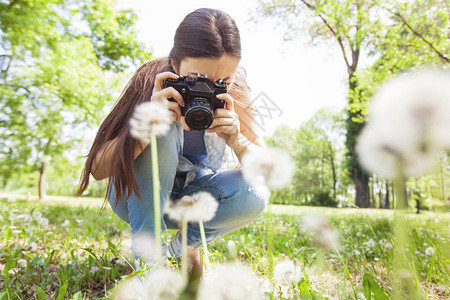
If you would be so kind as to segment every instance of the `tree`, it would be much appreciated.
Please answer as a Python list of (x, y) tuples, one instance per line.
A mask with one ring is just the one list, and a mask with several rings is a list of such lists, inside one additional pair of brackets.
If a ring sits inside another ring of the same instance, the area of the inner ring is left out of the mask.
[(113, 2), (105, 0), (34, 0), (13, 0), (0, 2), (0, 66), (1, 70), (0, 93), (0, 139), (3, 146), (0, 147), (0, 170), (4, 185), (15, 174), (40, 170), (40, 185), (39, 197), (45, 197), (43, 186), (46, 167), (51, 157), (56, 158), (78, 142), (71, 134), (75, 128), (79, 130), (98, 123), (103, 116), (99, 112), (112, 100), (118, 84), (119, 77), (113, 74), (122, 72), (130, 66), (150, 59), (150, 55), (138, 41), (134, 30), (135, 14), (129, 10), (115, 10)]
[[(258, 11), (260, 15), (274, 17), (286, 28), (288, 38), (299, 36), (299, 32), (307, 31), (313, 40), (332, 41), (339, 47), (347, 69), (349, 90), (348, 97), (346, 129), (347, 169), (354, 182), (356, 191), (355, 204), (360, 207), (369, 207), (369, 174), (362, 169), (358, 161), (355, 150), (356, 139), (363, 127), (366, 111), (367, 100), (376, 85), (386, 78), (386, 74), (392, 74), (399, 70), (411, 67), (411, 63), (397, 64), (402, 61), (409, 62), (419, 60), (429, 63), (437, 58), (444, 64), (448, 64), (448, 58), (445, 53), (449, 51), (448, 36), (448, 1), (429, 0), (425, 1), (399, 1), (358, 0), (354, 1), (344, 0), (287, 0), (283, 1), (275, 0), (261, 0)], [(373, 76), (378, 79), (370, 82), (361, 83), (361, 75), (357, 72), (360, 56), (363, 51), (373, 56), (378, 56), (377, 63), (378, 69), (374, 69)], [(400, 57), (406, 50), (407, 58)], [(426, 12), (417, 15), (417, 11)]]

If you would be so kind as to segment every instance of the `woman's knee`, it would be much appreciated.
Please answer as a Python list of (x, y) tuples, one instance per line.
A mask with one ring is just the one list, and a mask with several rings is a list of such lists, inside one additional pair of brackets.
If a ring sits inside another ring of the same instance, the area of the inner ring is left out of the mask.
[(257, 217), (264, 211), (267, 206), (270, 197), (270, 193), (267, 187), (262, 180), (260, 183), (254, 184), (249, 184), (245, 179), (242, 174), (242, 170), (235, 170), (230, 183), (230, 187), (231, 185), (235, 191), (235, 196), (240, 199), (236, 199), (239, 203), (239, 208), (242, 212), (242, 216), (250, 221)]

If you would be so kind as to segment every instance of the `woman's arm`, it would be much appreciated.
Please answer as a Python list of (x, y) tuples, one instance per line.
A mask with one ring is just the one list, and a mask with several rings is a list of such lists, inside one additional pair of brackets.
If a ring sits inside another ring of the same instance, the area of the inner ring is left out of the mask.
[[(117, 143), (117, 138), (109, 142), (97, 152), (94, 159), (92, 164), (91, 173), (95, 180), (101, 180), (111, 176), (111, 168), (112, 164)], [(144, 149), (149, 145), (141, 142), (141, 146), (140, 148), (137, 139), (134, 144), (134, 160), (138, 157), (142, 151), (141, 149)]]

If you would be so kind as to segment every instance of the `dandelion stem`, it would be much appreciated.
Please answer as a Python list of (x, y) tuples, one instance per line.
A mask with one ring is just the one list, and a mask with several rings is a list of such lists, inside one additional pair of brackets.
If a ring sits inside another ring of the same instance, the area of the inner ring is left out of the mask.
[(161, 267), (162, 248), (161, 245), (161, 220), (160, 197), (160, 188), (159, 171), (157, 149), (157, 143), (156, 136), (152, 134), (151, 139), (151, 148), (152, 170), (153, 184), (154, 218), (155, 240), (155, 246), (156, 266)]
[(187, 273), (188, 268), (189, 258), (187, 246), (187, 220), (186, 216), (183, 216), (182, 221), (182, 270), (182, 276), (186, 281), (188, 278), (188, 271)]
[(199, 226), (201, 235), (203, 250), (203, 258), (207, 268), (209, 270), (210, 265), (208, 253), (207, 248), (207, 244), (206, 239), (205, 232), (202, 219), (199, 222)]
[(406, 179), (404, 172), (402, 157), (397, 154), (396, 161), (395, 191), (397, 198), (394, 230), (395, 232), (396, 244), (394, 247), (394, 272), (398, 281), (397, 285), (394, 291), (395, 294), (393, 298), (402, 298), (406, 296), (409, 299), (420, 299), (420, 292), (417, 291), (415, 286), (412, 272), (414, 272), (414, 276), (416, 276), (415, 272), (410, 267), (409, 263), (412, 259), (411, 254), (407, 251), (405, 251), (406, 247), (410, 242), (408, 229), (405, 222), (408, 205), (406, 190)]

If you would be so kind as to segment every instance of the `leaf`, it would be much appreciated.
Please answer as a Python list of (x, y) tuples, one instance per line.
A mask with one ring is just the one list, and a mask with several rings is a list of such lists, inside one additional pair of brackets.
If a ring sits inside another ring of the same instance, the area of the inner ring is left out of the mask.
[(57, 300), (63, 300), (65, 295), (67, 291), (68, 283), (67, 279), (61, 287), (60, 287), (58, 295), (56, 299)]
[(80, 291), (76, 293), (72, 296), (71, 300), (82, 300), (83, 298), (82, 299), (82, 295), (81, 291)]
[(46, 300), (47, 298), (46, 299), (46, 294), (40, 286), (36, 286), (36, 290), (38, 298), (38, 300)]
[(372, 292), (373, 292), (375, 300), (379, 300), (390, 299), (389, 297), (384, 290), (380, 287), (378, 283), (373, 277), (370, 273), (365, 273), (363, 277), (363, 283), (364, 295), (368, 300), (372, 299)]
[(94, 251), (92, 250), (94, 249), (88, 248), (82, 248), (82, 250), (84, 250), (90, 254), (92, 256), (98, 261), (99, 260)]

